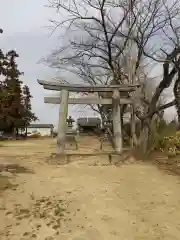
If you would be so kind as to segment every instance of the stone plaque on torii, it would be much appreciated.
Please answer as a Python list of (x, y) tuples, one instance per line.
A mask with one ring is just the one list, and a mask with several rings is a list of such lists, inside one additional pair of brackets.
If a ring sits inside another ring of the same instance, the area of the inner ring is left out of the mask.
[[(121, 117), (120, 104), (129, 104), (133, 105), (135, 100), (135, 99), (128, 97), (121, 97), (121, 92), (130, 92), (135, 91), (141, 84), (132, 84), (110, 85), (94, 85), (64, 84), (59, 83), (50, 81), (38, 80), (38, 83), (48, 90), (60, 91), (60, 97), (45, 97), (44, 100), (45, 103), (56, 104), (60, 104), (59, 119), (57, 140), (58, 146), (58, 153), (64, 153), (65, 147), (66, 132), (68, 109), (68, 104), (84, 104), (89, 105), (93, 104), (106, 105), (112, 105), (112, 113), (113, 131), (115, 146), (115, 152), (121, 153), (123, 149), (122, 135), (121, 122)], [(69, 98), (69, 92), (85, 92), (89, 93), (96, 92), (108, 92), (112, 93), (111, 98), (96, 98), (98, 97), (90, 98)], [(134, 124), (136, 123), (131, 123)]]

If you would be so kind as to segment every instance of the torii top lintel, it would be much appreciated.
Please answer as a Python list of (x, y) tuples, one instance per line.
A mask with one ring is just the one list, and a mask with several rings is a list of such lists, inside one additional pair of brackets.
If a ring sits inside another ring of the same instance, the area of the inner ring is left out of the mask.
[(140, 88), (140, 84), (129, 84), (111, 85), (92, 85), (74, 84), (64, 84), (56, 82), (51, 81), (39, 80), (39, 79), (37, 80), (40, 85), (43, 85), (44, 89), (58, 91), (62, 91), (60, 90), (65, 89), (71, 92), (112, 92), (116, 89), (117, 89), (121, 92), (128, 92), (135, 91), (139, 86)]

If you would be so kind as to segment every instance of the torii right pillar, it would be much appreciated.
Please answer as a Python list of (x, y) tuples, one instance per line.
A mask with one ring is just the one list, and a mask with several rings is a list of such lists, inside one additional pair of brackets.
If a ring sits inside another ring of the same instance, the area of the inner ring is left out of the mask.
[(119, 153), (123, 152), (122, 151), (123, 144), (122, 143), (122, 132), (121, 121), (121, 117), (120, 102), (120, 93), (118, 89), (113, 90), (112, 101), (113, 112), (112, 110), (113, 116), (113, 129), (115, 145), (115, 151)]
[(68, 102), (69, 94), (68, 90), (62, 89), (61, 92), (61, 101), (59, 113), (58, 133), (57, 138), (57, 153), (60, 154), (64, 154), (65, 146), (66, 137), (67, 127), (67, 123), (66, 123), (68, 112)]

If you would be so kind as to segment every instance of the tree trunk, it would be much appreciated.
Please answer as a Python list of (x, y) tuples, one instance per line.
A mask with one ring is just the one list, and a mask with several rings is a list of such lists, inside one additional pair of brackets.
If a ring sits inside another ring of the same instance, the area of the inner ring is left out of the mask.
[(178, 122), (178, 129), (180, 125), (180, 72), (179, 72), (177, 80), (175, 82), (173, 92), (174, 92), (175, 102), (175, 107), (177, 112)]
[(25, 127), (25, 137), (27, 137), (27, 124)]
[(138, 149), (139, 147), (143, 155), (146, 155), (148, 152), (148, 147), (150, 128), (151, 119), (148, 119), (144, 120), (141, 124), (141, 130), (140, 135), (138, 141)]

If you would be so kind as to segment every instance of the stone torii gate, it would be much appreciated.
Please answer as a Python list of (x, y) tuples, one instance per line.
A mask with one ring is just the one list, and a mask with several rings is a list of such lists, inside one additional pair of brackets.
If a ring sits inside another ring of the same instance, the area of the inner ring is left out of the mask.
[[(136, 90), (140, 86), (139, 84), (105, 85), (91, 85), (67, 84), (63, 84), (56, 82), (40, 80), (37, 80), (39, 84), (43, 86), (44, 89), (57, 91), (61, 91), (60, 97), (45, 97), (44, 100), (45, 103), (56, 104), (60, 104), (59, 119), (57, 139), (58, 151), (59, 154), (63, 154), (65, 149), (66, 131), (66, 121), (68, 113), (68, 104), (84, 104), (89, 105), (93, 104), (108, 105), (112, 105), (113, 131), (114, 134), (115, 150), (117, 153), (121, 153), (123, 149), (122, 137), (121, 120), (120, 104), (134, 104), (134, 99), (130, 98), (121, 98), (121, 92), (131, 92)], [(89, 93), (96, 92), (108, 92), (112, 93), (112, 98), (69, 98), (69, 92), (85, 92)], [(134, 124), (136, 123), (131, 123)]]

